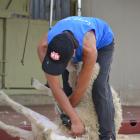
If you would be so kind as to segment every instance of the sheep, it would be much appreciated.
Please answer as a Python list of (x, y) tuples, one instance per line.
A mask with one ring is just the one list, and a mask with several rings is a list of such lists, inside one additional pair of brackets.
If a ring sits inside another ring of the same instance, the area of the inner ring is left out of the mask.
[[(69, 136), (65, 135), (66, 129), (60, 122), (57, 118), (57, 122), (52, 122), (46, 117), (38, 113), (33, 111), (30, 109), (19, 104), (12, 100), (2, 91), (0, 91), (0, 100), (6, 101), (7, 105), (8, 105), (18, 112), (24, 115), (31, 122), (32, 128), (32, 132), (29, 132), (25, 131), (21, 134), (22, 129), (15, 129), (15, 127), (10, 126), (0, 122), (0, 128), (5, 130), (10, 134), (13, 136), (18, 136), (22, 138), (22, 134), (24, 133), (28, 134), (28, 138), (23, 138), (26, 140), (99, 140), (99, 133), (98, 131), (99, 127), (96, 112), (94, 109), (94, 105), (92, 102), (91, 93), (91, 89), (93, 81), (97, 76), (98, 75), (99, 67), (97, 64), (94, 71), (93, 69), (94, 74), (91, 79), (91, 81), (87, 90), (83, 98), (77, 107), (75, 108), (85, 125), (86, 130), (86, 134), (84, 135), (80, 138), (73, 138)], [(115, 117), (116, 133), (117, 133), (120, 127), (122, 119), (122, 112), (120, 102), (115, 91), (111, 88), (112, 89), (113, 99), (115, 107), (116, 112)], [(76, 67), (78, 68), (76, 69), (72, 68), (70, 71), (70, 81), (69, 81), (72, 87), (74, 88), (76, 82), (76, 78), (79, 72), (81, 65)], [(49, 88), (45, 87), (42, 86), (43, 85), (35, 86), (38, 84), (34, 85), (36, 88), (40, 89), (40, 86), (41, 86), (49, 93), (51, 92)], [(9, 130), (11, 130), (13, 129), (15, 130), (14, 134)], [(52, 93), (47, 95), (52, 96)], [(89, 109), (84, 109), (87, 108)]]
[[(87, 134), (83, 136), (87, 140), (99, 140), (99, 134), (98, 129), (99, 131), (99, 126), (97, 116), (94, 105), (92, 99), (92, 94), (91, 94), (93, 82), (96, 78), (99, 72), (99, 68), (100, 69), (98, 64), (96, 64), (93, 70), (93, 72), (89, 85), (85, 94), (84, 97), (76, 108), (76, 110), (78, 114), (81, 118), (85, 125)], [(122, 117), (122, 110), (120, 100), (115, 90), (114, 90), (112, 86), (111, 88), (113, 99), (113, 101), (115, 109), (115, 121), (114, 119), (115, 123), (116, 133), (117, 135), (120, 127), (121, 127)], [(67, 69), (69, 72), (69, 82), (70, 86), (74, 89), (76, 84), (76, 79), (82, 67), (82, 63), (80, 63), (76, 65), (75, 66), (70, 64), (68, 65)], [(86, 108), (88, 109), (85, 109)]]

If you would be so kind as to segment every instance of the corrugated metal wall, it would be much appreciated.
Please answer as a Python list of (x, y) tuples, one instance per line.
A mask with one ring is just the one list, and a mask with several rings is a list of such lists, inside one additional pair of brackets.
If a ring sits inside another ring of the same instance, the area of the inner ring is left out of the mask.
[[(34, 19), (47, 19), (47, 20), (49, 19), (50, 11), (50, 4), (51, 0), (31, 0), (30, 9), (31, 17)], [(70, 16), (70, 2), (71, 4), (70, 0), (54, 0), (53, 15), (53, 19), (56, 20), (61, 19), (65, 17)]]
[(124, 104), (139, 105), (140, 105), (140, 60), (139, 56), (140, 52), (140, 42), (139, 44), (140, 37), (139, 32), (140, 34), (140, 1), (138, 0), (86, 0), (82, 0), (83, 8), (83, 14), (87, 16), (94, 16), (102, 18), (106, 20), (112, 27), (115, 34), (116, 45), (115, 54), (112, 70), (111, 81), (112, 85), (116, 88), (120, 95), (121, 99)]

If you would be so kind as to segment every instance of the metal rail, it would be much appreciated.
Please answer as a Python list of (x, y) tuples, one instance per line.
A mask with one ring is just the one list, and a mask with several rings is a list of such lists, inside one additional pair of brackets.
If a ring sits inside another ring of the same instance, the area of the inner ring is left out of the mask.
[(52, 26), (53, 16), (53, 10), (54, 4), (54, 0), (51, 0), (50, 7), (50, 13), (49, 26), (50, 30)]
[(77, 15), (80, 16), (81, 16), (82, 12), (81, 14), (81, 0), (77, 0)]

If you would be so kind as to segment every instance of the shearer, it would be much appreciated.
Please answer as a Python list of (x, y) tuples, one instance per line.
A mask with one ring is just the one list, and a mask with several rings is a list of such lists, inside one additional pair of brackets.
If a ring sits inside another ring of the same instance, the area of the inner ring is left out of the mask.
[[(109, 83), (109, 77), (112, 60), (114, 49), (114, 35), (110, 27), (106, 22), (99, 18), (76, 16), (71, 16), (73, 17), (68, 17), (57, 22), (48, 32), (45, 36), (40, 42), (38, 46), (38, 52), (39, 58), (42, 64), (42, 68), (45, 74), (48, 84), (52, 91), (53, 95), (61, 108), (69, 117), (71, 121), (71, 135), (76, 136), (80, 136), (85, 133), (85, 128), (83, 123), (73, 107), (77, 106), (84, 94), (89, 84), (92, 73), (93, 68), (96, 62), (100, 64), (100, 70), (99, 74), (97, 78), (93, 84), (92, 93), (93, 100), (97, 114), (99, 123), (99, 136), (100, 140), (116, 140), (115, 132), (114, 115), (114, 106), (113, 102), (112, 95)], [(68, 64), (70, 63), (76, 66), (77, 63), (82, 61), (83, 63), (82, 68), (77, 78), (75, 89), (72, 89), (69, 85), (68, 81), (68, 77), (69, 73), (67, 69)], [(63, 83), (63, 88), (61, 85), (59, 75), (62, 75)]]

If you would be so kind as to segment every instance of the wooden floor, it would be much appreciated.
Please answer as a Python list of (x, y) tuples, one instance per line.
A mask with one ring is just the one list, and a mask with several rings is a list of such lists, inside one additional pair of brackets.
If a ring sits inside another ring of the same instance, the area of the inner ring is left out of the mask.
[(128, 134), (126, 135), (122, 135), (120, 134), (117, 139), (118, 140), (140, 140), (140, 134), (132, 134), (128, 135)]
[[(124, 106), (123, 107), (123, 121), (122, 126), (119, 133), (122, 134), (126, 134), (128, 135), (119, 136), (118, 140), (140, 140), (140, 107), (134, 107), (128, 106), (130, 107)], [(30, 124), (27, 119), (23, 116), (17, 113), (10, 108), (8, 107), (0, 107), (0, 120), (6, 123), (7, 124), (17, 126), (24, 129), (29, 130), (31, 130)], [(56, 115), (55, 112), (54, 106), (52, 105), (49, 105), (45, 106), (34, 106), (28, 107), (35, 111), (40, 113), (46, 116), (51, 120), (53, 121)], [(0, 140), (20, 140), (17, 138), (12, 138), (7, 135), (4, 131), (0, 130)], [(132, 135), (135, 134), (137, 135)]]
[(122, 127), (120, 129), (120, 133), (123, 134), (140, 134), (140, 107), (138, 106), (133, 107), (131, 106), (123, 106), (123, 118)]

